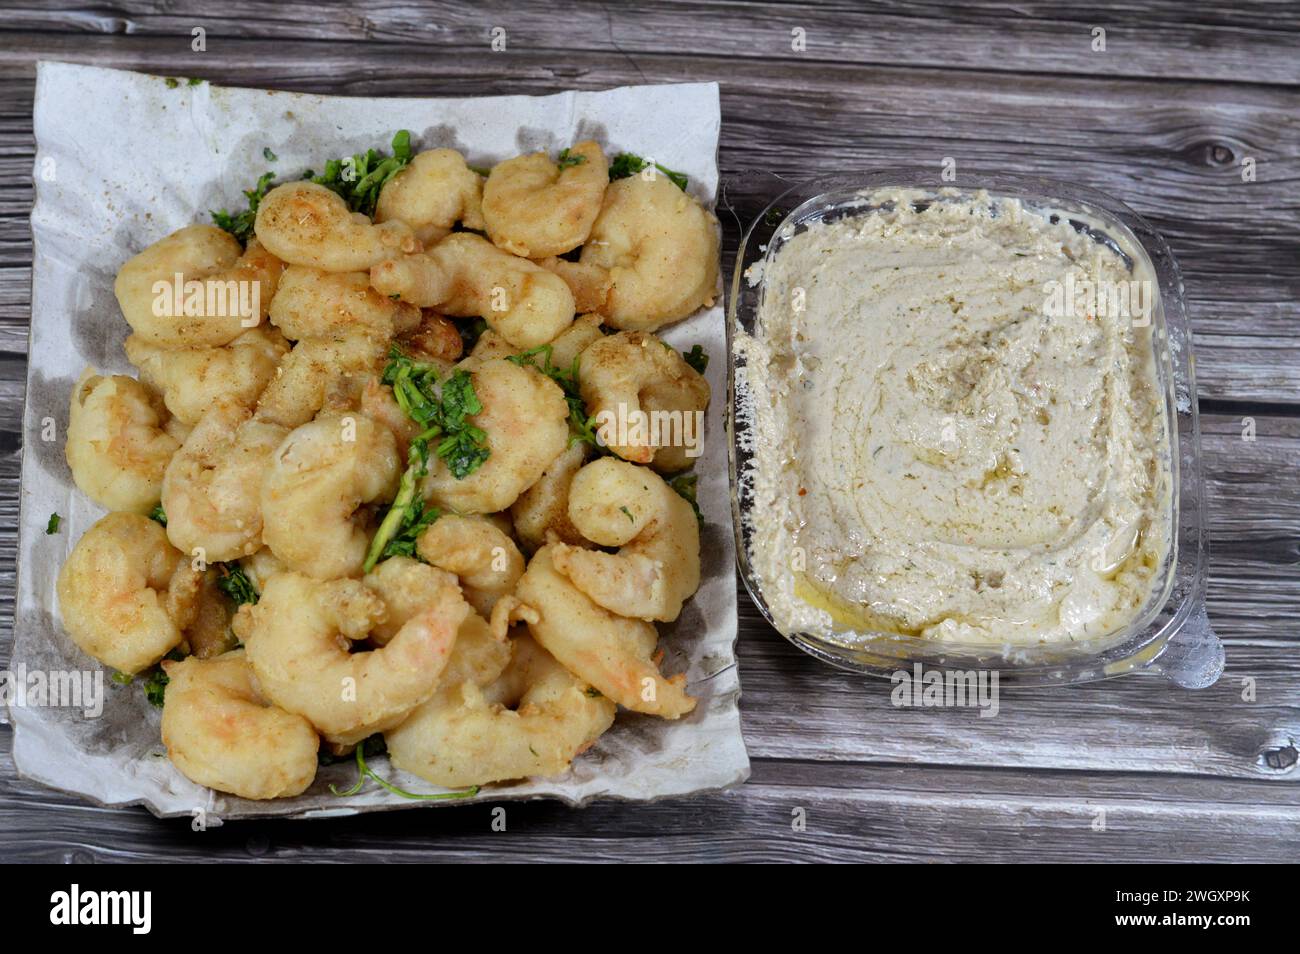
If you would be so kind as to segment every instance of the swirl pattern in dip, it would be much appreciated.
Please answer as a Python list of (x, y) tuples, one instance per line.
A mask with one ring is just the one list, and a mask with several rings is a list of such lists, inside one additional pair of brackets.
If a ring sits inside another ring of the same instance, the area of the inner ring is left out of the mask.
[(1171, 530), (1167, 426), (1151, 341), (1155, 283), (1143, 251), (1104, 241), (1017, 200), (977, 193), (888, 190), (863, 197), (862, 211), (783, 232), (762, 268), (763, 296), (756, 333), (737, 340), (753, 407), (753, 566), (777, 625), (788, 632), (882, 631), (965, 644), (1021, 645), (1089, 640), (1119, 631), (1141, 612), (1159, 578)]

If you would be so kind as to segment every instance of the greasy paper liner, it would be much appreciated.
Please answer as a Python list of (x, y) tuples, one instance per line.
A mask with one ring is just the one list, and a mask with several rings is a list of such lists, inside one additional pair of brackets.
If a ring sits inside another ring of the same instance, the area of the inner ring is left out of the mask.
[[(127, 258), (181, 226), (209, 221), (208, 209), (243, 207), (242, 191), (268, 169), (287, 181), (333, 157), (387, 146), (396, 129), (411, 129), (416, 148), (455, 147), (478, 167), (523, 152), (560, 149), (584, 137), (597, 139), (610, 154), (631, 151), (689, 175), (691, 192), (711, 207), (715, 204), (720, 113), (717, 84), (640, 86), (591, 93), (454, 99), (369, 99), (225, 88), (128, 72), (41, 62), (35, 98), (36, 182), (32, 315), (22, 469), (15, 641), (10, 670), (91, 672), (100, 666), (76, 648), (61, 627), (55, 591), (56, 573), (81, 535), (104, 512), (75, 489), (63, 452), (70, 389), (84, 367), (135, 375), (121, 349), (128, 331), (111, 290), (116, 271)], [(561, 777), (485, 786), (474, 799), (412, 802), (372, 784), (347, 799), (330, 794), (330, 782), (346, 790), (357, 776), (352, 760), (321, 768), (311, 789), (296, 798), (260, 802), (214, 793), (183, 778), (166, 757), (160, 741), (160, 711), (148, 704), (139, 685), (118, 686), (105, 674), (106, 699), (98, 719), (76, 709), (10, 705), (15, 762), (22, 776), (106, 806), (142, 805), (163, 818), (205, 811), (208, 819), (349, 815), (364, 811), (547, 797), (577, 806), (599, 798), (646, 800), (721, 789), (743, 782), (750, 772), (738, 712), (736, 592), (724, 429), (726, 350), (722, 308), (718, 304), (665, 331), (664, 339), (681, 349), (700, 343), (713, 358), (706, 373), (714, 395), (706, 418), (704, 454), (697, 460), (698, 498), (706, 523), (702, 533), (703, 583), (676, 623), (659, 626), (666, 673), (685, 672), (698, 706), (689, 716), (673, 722), (622, 711), (613, 727)], [(438, 790), (377, 758), (371, 768), (409, 792)], [(45, 534), (52, 512), (63, 517), (57, 534)]]

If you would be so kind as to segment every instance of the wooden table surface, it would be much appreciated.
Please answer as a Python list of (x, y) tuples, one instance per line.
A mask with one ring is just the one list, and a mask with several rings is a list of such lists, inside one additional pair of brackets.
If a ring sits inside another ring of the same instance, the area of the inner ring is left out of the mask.
[[(1195, 341), (1212, 546), (1208, 614), (1227, 646), (1227, 671), (1214, 688), (1190, 693), (1149, 675), (1069, 689), (1004, 689), (996, 719), (965, 709), (894, 709), (887, 684), (830, 670), (786, 645), (741, 594), (739, 651), (745, 736), (754, 762), (752, 780), (734, 792), (647, 805), (603, 804), (579, 811), (551, 804), (511, 805), (506, 832), (493, 832), (487, 806), (308, 822), (228, 825), (200, 833), (139, 811), (103, 811), (14, 778), (8, 726), (0, 729), (0, 860), (502, 860), (1292, 860), (1300, 856), (1300, 572), (1300, 6), (1290, 3), (1216, 5), (1196, 14), (1186, 2), (1094, 2), (1086, 13), (1062, 15), (1049, 3), (782, 4), (693, 2), (555, 5), (370, 2), (325, 8), (315, 3), (180, 3), (0, 4), (0, 594), (5, 624), (0, 660), (7, 660), (13, 604), (15, 534), (29, 308), (33, 81), (36, 60), (54, 59), (209, 79), (218, 83), (342, 94), (408, 96), (534, 93), (709, 79), (722, 83), (722, 174), (755, 168), (795, 174), (909, 165), (934, 172), (951, 156), (960, 176), (984, 171), (1040, 174), (1099, 187), (1125, 200), (1165, 234), (1182, 266)], [(492, 28), (505, 28), (506, 50), (490, 50)], [(194, 27), (205, 29), (206, 52), (191, 50)], [(1254, 418), (1256, 440), (1243, 440), (1244, 419)]]

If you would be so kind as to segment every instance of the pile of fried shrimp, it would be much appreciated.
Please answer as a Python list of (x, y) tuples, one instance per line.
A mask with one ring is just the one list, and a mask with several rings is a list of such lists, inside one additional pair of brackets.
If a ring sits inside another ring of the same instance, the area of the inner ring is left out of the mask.
[[(702, 412), (711, 398), (700, 361), (665, 344), (653, 332), (712, 303), (718, 281), (718, 224), (675, 174), (640, 159), (618, 178), (598, 143), (584, 140), (559, 153), (516, 156), (481, 171), (447, 148), (395, 155), (354, 185), (345, 176), (258, 183), (245, 214), (181, 228), (124, 263), (113, 288), (130, 331), (123, 348), (138, 377), (84, 371), (72, 392), (65, 454), (78, 489), (109, 512), (81, 536), (58, 575), (57, 590), (64, 627), (76, 646), (162, 702), (161, 739), (174, 766), (194, 783), (253, 800), (295, 796), (309, 788), (323, 763), (385, 747), (392, 766), (450, 790), (562, 773), (614, 723), (618, 707), (671, 720), (693, 711), (683, 675), (664, 676), (657, 623), (675, 620), (700, 583), (700, 524), (683, 447), (632, 427), (625, 446), (592, 437), (598, 413)], [(231, 301), (258, 302), (242, 313)]]

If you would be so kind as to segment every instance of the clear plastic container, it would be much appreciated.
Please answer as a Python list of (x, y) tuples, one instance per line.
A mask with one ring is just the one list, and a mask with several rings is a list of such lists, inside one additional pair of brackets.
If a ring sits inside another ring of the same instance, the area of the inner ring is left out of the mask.
[(1073, 226), (1103, 243), (1118, 235), (1147, 255), (1159, 290), (1151, 318), (1155, 363), (1166, 410), (1170, 449), (1173, 538), (1157, 584), (1142, 611), (1126, 629), (1093, 641), (1002, 650), (983, 646), (965, 646), (882, 632), (856, 631), (825, 637), (800, 632), (782, 633), (790, 642), (814, 656), (842, 668), (884, 676), (920, 663), (923, 667), (954, 671), (997, 670), (1001, 679), (1029, 685), (1064, 685), (1104, 679), (1141, 669), (1158, 671), (1183, 688), (1212, 686), (1222, 672), (1225, 654), (1206, 616), (1207, 531), (1191, 342), (1179, 269), (1164, 238), (1125, 204), (1098, 191), (1047, 179), (1011, 176), (988, 177), (947, 186), (936, 185), (933, 177), (905, 171), (884, 171), (793, 181), (768, 173), (745, 174), (724, 182), (719, 214), (732, 214), (743, 231), (727, 290), (729, 438), (732, 499), (739, 569), (752, 599), (770, 623), (773, 619), (751, 564), (750, 491), (741, 476), (752, 462), (743, 437), (749, 416), (737, 413), (745, 397), (743, 360), (734, 353), (735, 332), (754, 333), (764, 284), (749, 285), (745, 271), (780, 248), (782, 228), (861, 210), (861, 192), (891, 187), (937, 191), (943, 187), (1017, 198), (1028, 205), (1082, 216)]

